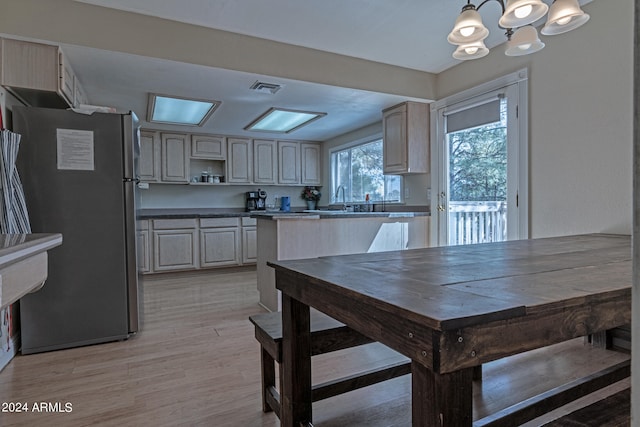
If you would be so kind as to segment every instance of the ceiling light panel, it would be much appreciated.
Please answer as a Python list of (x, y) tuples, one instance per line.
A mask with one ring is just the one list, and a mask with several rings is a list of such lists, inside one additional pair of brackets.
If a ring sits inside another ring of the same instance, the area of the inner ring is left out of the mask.
[(150, 94), (149, 99), (148, 122), (184, 125), (201, 126), (205, 123), (221, 103), (220, 101), (185, 98), (154, 94)]
[(266, 112), (244, 128), (244, 130), (283, 133), (289, 133), (318, 119), (325, 116), (326, 113), (304, 111), (275, 108), (271, 108)]

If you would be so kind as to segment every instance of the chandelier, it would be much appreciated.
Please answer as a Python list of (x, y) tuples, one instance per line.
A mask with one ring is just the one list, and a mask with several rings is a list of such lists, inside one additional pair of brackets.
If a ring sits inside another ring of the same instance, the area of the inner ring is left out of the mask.
[(483, 40), (488, 36), (489, 31), (484, 25), (478, 11), (482, 6), (491, 1), (499, 2), (503, 13), (498, 22), (499, 27), (505, 30), (508, 42), (505, 52), (506, 56), (520, 56), (536, 52), (542, 49), (545, 45), (539, 38), (537, 30), (531, 24), (544, 16), (548, 12), (547, 21), (541, 31), (542, 35), (554, 35), (564, 33), (579, 27), (588, 21), (590, 16), (581, 10), (578, 0), (555, 0), (550, 7), (541, 0), (483, 0), (477, 7), (468, 0), (447, 39), (450, 43), (458, 46), (453, 54), (454, 58), (461, 60), (477, 59), (487, 55), (490, 51), (485, 45)]

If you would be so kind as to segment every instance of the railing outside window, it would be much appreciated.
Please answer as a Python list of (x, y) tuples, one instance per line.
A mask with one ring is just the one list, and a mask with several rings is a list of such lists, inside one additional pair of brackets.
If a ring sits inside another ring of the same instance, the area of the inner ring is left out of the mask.
[(456, 245), (502, 241), (506, 240), (507, 213), (506, 202), (502, 201), (493, 202), (481, 201), (461, 201), (461, 202), (449, 201), (449, 245)]

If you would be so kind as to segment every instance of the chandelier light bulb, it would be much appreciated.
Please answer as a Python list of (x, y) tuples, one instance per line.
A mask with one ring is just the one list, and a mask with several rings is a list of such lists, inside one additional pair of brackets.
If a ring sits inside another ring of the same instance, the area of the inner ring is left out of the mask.
[(474, 27), (464, 27), (459, 30), (459, 31), (462, 36), (467, 37), (471, 36), (474, 33), (475, 29)]
[(549, 8), (542, 0), (507, 0), (505, 6), (503, 15), (499, 18), (499, 25), (503, 28), (518, 28), (532, 23), (543, 17), (547, 12)]
[(485, 46), (483, 40), (477, 42), (461, 45), (459, 45), (453, 54), (453, 58), (461, 60), (467, 60), (479, 58), (486, 56), (489, 52), (489, 49)]
[(532, 5), (528, 4), (523, 6), (519, 7), (514, 10), (514, 14), (517, 18), (521, 19), (526, 17), (530, 15), (533, 9)]
[(572, 17), (566, 17), (564, 18), (559, 19), (555, 22), (559, 25), (565, 25), (572, 21)]

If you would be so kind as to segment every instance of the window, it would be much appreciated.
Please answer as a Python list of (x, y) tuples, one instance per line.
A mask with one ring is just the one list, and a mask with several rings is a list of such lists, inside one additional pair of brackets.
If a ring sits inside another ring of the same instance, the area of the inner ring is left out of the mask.
[[(331, 152), (331, 203), (343, 203), (342, 192), (344, 188), (344, 203), (364, 203), (367, 193), (371, 201), (402, 202), (402, 177), (397, 175), (383, 175), (383, 150), (382, 139), (375, 139), (345, 148), (340, 148)], [(339, 194), (335, 193), (339, 190)]]

